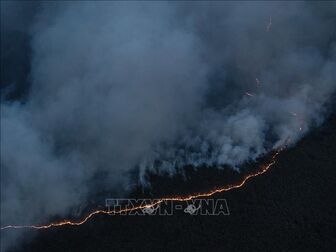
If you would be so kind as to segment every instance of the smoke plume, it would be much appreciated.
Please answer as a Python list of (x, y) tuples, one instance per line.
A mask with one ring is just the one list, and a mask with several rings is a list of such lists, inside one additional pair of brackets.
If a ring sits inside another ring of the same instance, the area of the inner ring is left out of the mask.
[[(139, 180), (145, 184), (147, 170), (172, 173), (186, 165), (201, 166), (231, 167), (237, 170), (244, 162), (253, 160), (284, 143), (288, 138), (292, 145), (313, 126), (321, 123), (326, 115), (326, 105), (336, 88), (336, 40), (335, 29), (336, 5), (332, 2), (315, 3), (217, 2), (208, 3), (162, 2), (140, 3), (126, 2), (82, 2), (10, 3), (1, 3), (2, 28), (1, 32), (4, 39), (14, 32), (25, 35), (29, 50), (29, 74), (24, 85), (13, 81), (5, 84), (1, 105), (1, 199), (2, 225), (40, 223), (55, 215), (66, 215), (71, 207), (78, 206), (94, 188), (91, 183), (98, 174), (104, 174), (104, 179), (98, 184), (103, 188), (108, 186), (117, 193), (125, 193), (129, 188), (129, 174), (135, 170), (139, 170)], [(26, 90), (21, 98), (9, 99), (12, 85)], [(22, 11), (22, 3), (30, 10), (26, 16), (17, 15)], [(4, 49), (12, 57), (7, 49), (19, 42), (15, 39)], [(22, 74), (17, 66), (17, 77)], [(1, 65), (7, 64), (2, 56)], [(9, 70), (4, 65), (1, 72)]]

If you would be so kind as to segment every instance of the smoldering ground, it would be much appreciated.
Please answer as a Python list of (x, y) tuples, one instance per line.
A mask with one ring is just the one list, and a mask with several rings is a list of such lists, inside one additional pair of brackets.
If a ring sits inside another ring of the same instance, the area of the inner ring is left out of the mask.
[[(2, 29), (2, 50), (7, 55), (1, 58), (2, 75), (6, 75), (1, 105), (1, 196), (2, 224), (25, 224), (46, 221), (50, 216), (67, 214), (70, 208), (84, 201), (88, 192), (110, 186), (120, 195), (129, 189), (129, 173), (135, 169), (139, 171), (139, 180), (146, 185), (146, 171), (155, 170), (173, 173), (185, 165), (204, 166), (217, 166), (228, 165), (237, 170), (244, 161), (252, 160), (279, 146), (290, 137), (292, 145), (311, 128), (322, 122), (327, 112), (325, 106), (336, 88), (335, 77), (336, 51), (335, 36), (336, 3), (274, 3), (256, 2), (235, 4), (226, 2), (210, 3), (134, 3), (100, 2), (20, 3), (1, 2)], [(27, 75), (22, 75), (20, 64), (7, 64), (8, 60), (18, 56), (8, 49), (22, 48), (23, 43), (27, 48)], [(104, 182), (98, 183), (99, 188), (90, 186), (92, 180), (99, 172), (106, 175)], [(26, 16), (18, 15), (23, 9), (30, 10)], [(23, 42), (16, 39), (19, 33), (25, 38)], [(6, 76), (7, 70), (15, 73)]]

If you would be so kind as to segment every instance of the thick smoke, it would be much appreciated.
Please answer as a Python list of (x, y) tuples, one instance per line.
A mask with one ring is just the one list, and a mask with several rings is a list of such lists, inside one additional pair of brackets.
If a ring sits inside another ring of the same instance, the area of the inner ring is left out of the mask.
[[(52, 215), (65, 215), (70, 208), (79, 204), (93, 188), (92, 182), (99, 173), (105, 178), (98, 183), (101, 188), (108, 186), (120, 193), (127, 191), (130, 171), (138, 170), (140, 180), (145, 184), (148, 169), (172, 173), (186, 165), (203, 166), (219, 166), (228, 165), (237, 170), (244, 161), (253, 160), (282, 144), (289, 138), (293, 144), (314, 125), (319, 124), (325, 116), (325, 106), (336, 88), (335, 3), (272, 3), (258, 2), (234, 4), (225, 2), (211, 3), (133, 3), (101, 2), (53, 3), (49, 2), (36, 7), (31, 2), (32, 13), (29, 25), (23, 26), (30, 39), (31, 56), (29, 81), (31, 85), (24, 101), (2, 100), (1, 117), (1, 196), (2, 224), (42, 222)], [(2, 12), (16, 10), (2, 5)], [(7, 18), (7, 23), (21, 22)]]

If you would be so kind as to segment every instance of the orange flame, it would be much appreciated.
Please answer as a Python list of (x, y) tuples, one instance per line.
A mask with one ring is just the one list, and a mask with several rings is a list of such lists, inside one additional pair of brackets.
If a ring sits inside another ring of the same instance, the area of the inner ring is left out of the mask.
[(0, 228), (1, 230), (10, 229), (21, 229), (25, 228), (34, 229), (48, 229), (53, 227), (68, 226), (79, 226), (87, 222), (88, 220), (97, 215), (102, 215), (119, 214), (136, 210), (138, 210), (155, 206), (165, 201), (177, 201), (182, 202), (204, 197), (209, 197), (215, 194), (229, 191), (231, 190), (240, 188), (245, 185), (246, 182), (252, 178), (263, 174), (269, 170), (276, 162), (277, 157), (284, 148), (285, 150), (285, 144), (277, 150), (273, 155), (268, 163), (261, 166), (259, 170), (256, 171), (245, 176), (239, 183), (223, 186), (223, 187), (206, 192), (202, 193), (193, 194), (186, 196), (181, 196), (162, 198), (151, 204), (143, 205), (136, 206), (131, 208), (125, 208), (117, 211), (97, 210), (90, 213), (82, 219), (77, 221), (71, 220), (65, 220), (51, 223), (43, 225), (8, 225)]

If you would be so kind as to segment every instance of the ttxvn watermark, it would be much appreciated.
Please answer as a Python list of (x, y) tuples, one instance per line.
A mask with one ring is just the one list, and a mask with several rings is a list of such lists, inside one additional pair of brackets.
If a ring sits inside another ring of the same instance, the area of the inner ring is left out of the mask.
[(195, 215), (230, 215), (230, 214), (226, 199), (204, 199), (182, 200), (173, 200), (151, 199), (106, 199), (106, 205), (108, 212), (112, 215), (173, 215), (174, 213), (181, 212), (186, 214)]

